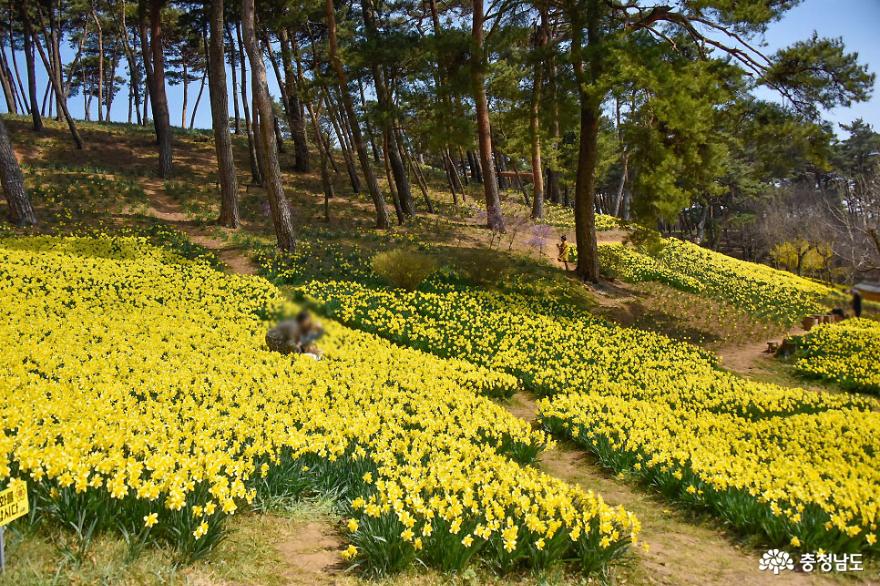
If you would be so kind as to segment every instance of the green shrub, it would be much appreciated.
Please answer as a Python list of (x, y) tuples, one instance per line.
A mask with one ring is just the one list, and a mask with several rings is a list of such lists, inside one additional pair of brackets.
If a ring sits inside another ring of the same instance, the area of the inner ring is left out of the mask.
[(416, 290), (424, 280), (438, 269), (437, 263), (432, 258), (411, 250), (398, 249), (376, 254), (372, 260), (372, 268), (375, 273), (394, 287), (412, 291)]

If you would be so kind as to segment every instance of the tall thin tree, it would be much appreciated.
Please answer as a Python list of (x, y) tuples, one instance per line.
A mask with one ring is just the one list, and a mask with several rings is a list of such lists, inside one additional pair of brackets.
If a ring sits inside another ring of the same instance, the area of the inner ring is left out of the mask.
[(212, 116), (212, 122), (218, 166), (218, 174), (221, 191), (221, 205), (218, 224), (232, 228), (237, 228), (239, 224), (238, 190), (232, 146), (229, 128), (229, 122), (224, 35), (225, 31), (224, 18), (224, 0), (213, 0), (211, 4), (210, 19), (210, 34), (208, 67), (209, 75), (209, 88)]
[(534, 65), (534, 72), (532, 93), (530, 103), (530, 134), (533, 186), (532, 209), (531, 216), (534, 220), (543, 218), (544, 212), (544, 192), (543, 169), (541, 150), (540, 115), (542, 98), (544, 63), (541, 53), (545, 48), (548, 42), (549, 29), (547, 10), (546, 6), (540, 6), (541, 21), (535, 32), (535, 47), (539, 53)]
[[(386, 78), (386, 73), (382, 64), (373, 62), (372, 69), (377, 99), (381, 111), (382, 119), (383, 142), (386, 150), (385, 155), (396, 190), (401, 210), (405, 217), (410, 217), (414, 215), (415, 211), (411, 189), (405, 167), (401, 156), (396, 144), (394, 133), (394, 126), (395, 116), (392, 93)], [(371, 0), (361, 0), (362, 12), (368, 39), (379, 43), (379, 30), (374, 7)]]
[(257, 136), (255, 138), (261, 142), (265, 159), (266, 184), (271, 213), (279, 249), (286, 251), (294, 250), (296, 242), (291, 211), (283, 190), (282, 178), (274, 129), (272, 123), (273, 118), (272, 105), (267, 82), (266, 70), (261, 49), (257, 40), (256, 31), (254, 0), (244, 0), (242, 4), (242, 26), (245, 47), (251, 64), (252, 88), (256, 110), (254, 116), (259, 119)]
[(149, 62), (148, 78), (154, 125), (159, 151), (159, 176), (163, 178), (170, 176), (173, 170), (172, 135), (165, 80), (164, 35), (162, 24), (162, 12), (167, 0), (141, 0), (141, 19), (145, 18), (146, 7), (144, 3), (149, 1), (149, 28), (150, 36), (148, 42), (144, 38), (143, 49), (145, 63)]
[(22, 27), (23, 45), (26, 62), (28, 93), (33, 126), (34, 131), (41, 131), (43, 127), (42, 119), (39, 111), (38, 104), (35, 58), (32, 42), (32, 26), (28, 0), (19, 0), (18, 5)]
[(488, 227), (494, 231), (503, 232), (505, 227), (501, 211), (499, 191), (493, 159), (493, 153), (487, 94), (486, 95), (485, 80), (486, 58), (484, 52), (484, 36), (483, 32), (484, 20), (484, 11), (483, 0), (473, 0), (472, 31), (472, 50), (471, 77), (476, 111), (480, 157), (484, 181), (483, 183)]
[(292, 51), (292, 43), (295, 43), (295, 38), (291, 38), (286, 29), (282, 28), (279, 32), (279, 36), (287, 99), (287, 114), (294, 146), (294, 152), (295, 158), (294, 169), (299, 172), (308, 172), (310, 168), (310, 155), (306, 136), (305, 121), (302, 109), (301, 92), (294, 73), (291, 55)]
[(56, 69), (57, 65), (53, 65), (53, 59), (52, 61), (43, 48), (38, 36), (33, 33), (33, 44), (37, 49), (49, 79), (49, 85), (55, 93), (55, 95), (61, 97), (56, 102), (60, 111), (58, 116), (62, 115), (66, 121), (76, 148), (83, 149), (83, 142), (79, 134), (77, 126), (67, 107), (67, 101), (64, 97), (64, 92), (61, 83), (61, 77), (60, 72)]
[(389, 217), (384, 198), (380, 190), (367, 153), (350, 93), (348, 89), (348, 80), (339, 54), (336, 27), (335, 9), (333, 0), (325, 0), (325, 12), (327, 23), (329, 58), (338, 80), (338, 89), (350, 126), (352, 138), (370, 194), (376, 210), (376, 224), (378, 228), (385, 229), (389, 227)]

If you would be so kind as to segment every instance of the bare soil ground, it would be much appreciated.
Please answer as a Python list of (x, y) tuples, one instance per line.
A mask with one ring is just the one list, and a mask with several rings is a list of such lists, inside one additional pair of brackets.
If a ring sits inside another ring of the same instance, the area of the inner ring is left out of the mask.
[(748, 376), (767, 374), (773, 363), (773, 354), (768, 352), (768, 342), (780, 343), (787, 337), (801, 335), (806, 332), (800, 327), (795, 327), (786, 332), (770, 337), (763, 341), (759, 339), (749, 342), (729, 345), (719, 348), (717, 352), (721, 360), (722, 366), (734, 372)]
[(300, 526), (276, 547), (285, 563), (284, 574), (287, 584), (301, 584), (305, 586), (316, 584), (334, 584), (344, 568), (339, 553), (343, 544), (339, 535), (333, 527), (328, 527), (327, 523), (313, 521)]

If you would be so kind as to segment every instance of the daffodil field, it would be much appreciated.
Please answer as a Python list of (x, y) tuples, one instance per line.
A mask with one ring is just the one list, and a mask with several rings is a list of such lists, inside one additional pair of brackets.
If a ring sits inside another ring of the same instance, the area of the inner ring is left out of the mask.
[[(186, 559), (204, 555), (223, 538), (225, 524), (242, 507), (263, 508), (274, 500), (316, 493), (332, 496), (348, 517), (346, 558), (367, 572), (382, 573), (400, 569), (415, 561), (446, 570), (462, 569), (477, 558), (502, 571), (523, 567), (542, 568), (563, 560), (576, 562), (585, 572), (600, 571), (638, 538), (639, 522), (630, 512), (606, 505), (601, 497), (549, 476), (528, 465), (553, 442), (489, 398), (509, 396), (520, 384), (514, 376), (456, 359), (442, 359), (328, 322), (324, 361), (270, 354), (263, 342), (268, 317), (291, 311), (278, 290), (260, 277), (229, 275), (155, 247), (140, 237), (0, 237), (0, 344), (0, 393), (0, 479), (28, 482), (35, 522), (57, 523), (86, 540), (98, 531), (118, 531), (132, 544), (168, 543)], [(824, 399), (810, 408), (821, 412), (832, 407)], [(470, 348), (470, 353), (488, 353), (488, 345)], [(380, 314), (375, 319), (390, 325), (392, 315)]]
[(736, 413), (675, 406), (656, 401), (633, 399), (603, 394), (602, 388), (588, 394), (572, 393), (541, 401), (541, 416), (548, 429), (567, 437), (596, 454), (606, 466), (641, 480), (669, 497), (714, 513), (728, 525), (746, 534), (759, 534), (767, 544), (811, 551), (878, 551), (878, 487), (880, 483), (878, 434), (880, 419), (876, 411), (862, 410), (854, 406), (811, 413), (783, 413), (761, 417), (742, 417)]
[[(541, 221), (542, 223), (559, 228), (574, 229), (575, 223), (573, 208), (566, 206), (546, 202), (544, 209), (544, 217)], [(596, 231), (608, 231), (623, 228), (625, 225), (620, 219), (614, 216), (600, 213), (596, 213), (595, 217)]]
[(850, 319), (836, 324), (819, 324), (797, 340), (798, 350), (796, 354), (795, 369), (805, 375), (830, 380), (845, 388), (865, 392), (880, 394), (880, 322), (863, 319)]
[(609, 274), (630, 282), (657, 281), (679, 289), (718, 299), (742, 309), (753, 315), (791, 325), (806, 315), (828, 311), (822, 302), (834, 297), (835, 291), (828, 286), (765, 265), (739, 260), (692, 243), (672, 238), (665, 238), (658, 253), (652, 255), (639, 252), (635, 247), (618, 244), (602, 244), (599, 248), (601, 262)]
[(692, 243), (676, 239), (667, 239), (658, 259), (671, 269), (685, 275), (696, 279), (704, 285), (708, 293), (761, 317), (766, 317), (792, 324), (807, 314), (826, 311), (821, 301), (833, 295), (834, 291), (828, 286), (766, 265), (739, 260)]
[(540, 418), (550, 432), (570, 439), (597, 455), (606, 466), (645, 481), (675, 499), (714, 513), (730, 526), (773, 545), (833, 551), (876, 551), (880, 497), (880, 418), (874, 400), (846, 394), (822, 393), (749, 380), (719, 369), (714, 354), (658, 334), (615, 326), (577, 309), (512, 294), (495, 294), (435, 281), (414, 292), (371, 287), (355, 281), (314, 281), (303, 283), (299, 289), (304, 298), (341, 321), (397, 342), (445, 357), (463, 358), (491, 369), (512, 374), (529, 390), (546, 397), (540, 404)]
[(706, 288), (702, 282), (695, 278), (673, 270), (660, 261), (647, 254), (643, 254), (632, 247), (617, 243), (600, 244), (598, 248), (600, 265), (606, 273), (614, 277), (633, 283), (652, 281), (663, 283), (677, 289), (694, 293), (704, 293)]

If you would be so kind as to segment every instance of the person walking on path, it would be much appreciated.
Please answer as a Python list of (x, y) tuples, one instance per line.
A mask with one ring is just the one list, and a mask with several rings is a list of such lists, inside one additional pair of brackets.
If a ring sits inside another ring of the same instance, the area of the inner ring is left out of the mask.
[(569, 270), (568, 264), (570, 256), (570, 250), (569, 245), (567, 242), (567, 237), (563, 234), (557, 246), (559, 254), (558, 257), (558, 261), (563, 262), (565, 271)]

